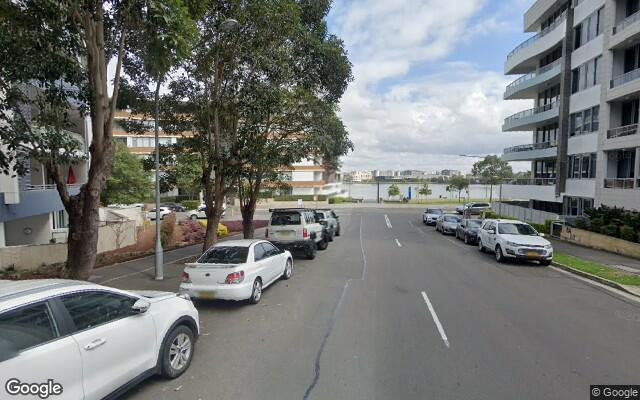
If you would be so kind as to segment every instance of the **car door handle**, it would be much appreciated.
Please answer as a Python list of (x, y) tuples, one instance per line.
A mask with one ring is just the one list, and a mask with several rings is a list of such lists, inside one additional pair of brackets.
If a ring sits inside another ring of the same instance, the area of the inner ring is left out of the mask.
[(84, 346), (84, 349), (88, 351), (91, 350), (95, 349), (107, 343), (106, 339), (102, 338), (100, 338), (94, 340), (88, 344)]

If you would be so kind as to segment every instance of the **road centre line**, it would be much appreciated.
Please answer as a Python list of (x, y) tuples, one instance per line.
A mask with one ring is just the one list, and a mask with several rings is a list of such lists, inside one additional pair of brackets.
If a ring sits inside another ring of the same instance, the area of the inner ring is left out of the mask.
[(386, 224), (389, 229), (393, 228), (392, 227), (390, 220), (387, 214), (384, 215), (384, 216)]
[(396, 237), (395, 241), (398, 247), (402, 247), (402, 245)]
[(447, 337), (443, 327), (435, 311), (433, 306), (428, 297), (425, 291), (422, 291), (422, 296), (429, 310), (439, 332), (441, 337), (445, 344), (447, 348), (450, 348), (450, 344)]

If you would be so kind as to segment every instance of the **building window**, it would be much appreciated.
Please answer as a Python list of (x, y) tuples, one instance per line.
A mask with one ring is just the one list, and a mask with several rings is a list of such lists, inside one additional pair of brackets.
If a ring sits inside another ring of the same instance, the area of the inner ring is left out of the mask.
[(53, 230), (66, 229), (68, 226), (68, 215), (66, 211), (64, 210), (60, 210), (62, 211), (54, 212), (52, 214), (52, 226)]
[(588, 179), (595, 178), (596, 153), (590, 153), (592, 154), (570, 155), (568, 159), (568, 172), (567, 177), (570, 179)]
[(569, 120), (569, 136), (572, 136), (594, 132), (598, 131), (599, 127), (599, 105), (591, 108), (571, 114)]
[(572, 94), (592, 87), (600, 83), (600, 79), (598, 71), (598, 65), (602, 56), (600, 56), (588, 61), (572, 71)]
[(602, 32), (602, 18), (603, 14), (602, 12), (603, 8), (600, 9), (591, 14), (575, 27), (574, 32), (574, 49), (577, 49), (601, 34)]

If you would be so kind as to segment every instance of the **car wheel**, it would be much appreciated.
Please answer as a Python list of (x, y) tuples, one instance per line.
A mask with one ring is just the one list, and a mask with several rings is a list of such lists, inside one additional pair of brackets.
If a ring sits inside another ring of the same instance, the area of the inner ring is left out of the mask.
[(317, 248), (320, 250), (326, 250), (328, 247), (329, 242), (328, 241), (327, 237), (323, 235), (323, 239), (318, 243)]
[(478, 248), (480, 252), (485, 252), (486, 250), (482, 243), (481, 239), (478, 239)]
[(307, 252), (307, 258), (311, 260), (315, 259), (317, 252), (317, 247), (315, 242), (311, 242), (313, 243), (308, 247)]
[(469, 243), (469, 239), (467, 234), (464, 234), (464, 243), (468, 245)]
[(195, 344), (193, 331), (188, 327), (184, 325), (180, 325), (170, 332), (168, 336), (162, 351), (162, 376), (166, 378), (173, 379), (179, 376), (187, 370), (191, 362), (194, 351)]
[(334, 234), (332, 230), (330, 234), (329, 232), (328, 238), (328, 241), (330, 242), (334, 242), (333, 241)]
[(292, 261), (291, 259), (287, 259), (284, 271), (282, 277), (283, 279), (287, 280), (291, 278), (292, 274)]
[(551, 265), (552, 261), (553, 260), (544, 260), (540, 261), (540, 264), (544, 266), (548, 266)]
[(193, 220), (197, 220), (197, 218), (198, 218), (196, 214), (194, 214), (190, 216), (190, 219)]
[(335, 234), (336, 237), (340, 236), (341, 232), (341, 229), (339, 225)]
[(254, 282), (251, 296), (249, 300), (250, 304), (257, 304), (260, 302), (262, 295), (262, 283), (260, 279), (261, 278), (256, 278)]
[(504, 260), (504, 256), (502, 252), (500, 245), (498, 245), (495, 250), (495, 256), (496, 260), (498, 263), (502, 263)]

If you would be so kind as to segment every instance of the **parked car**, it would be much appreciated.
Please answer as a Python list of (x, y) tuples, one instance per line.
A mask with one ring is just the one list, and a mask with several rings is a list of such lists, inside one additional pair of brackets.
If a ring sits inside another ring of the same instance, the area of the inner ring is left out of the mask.
[(178, 377), (188, 369), (193, 357), (199, 332), (199, 320), (198, 313), (188, 296), (165, 292), (132, 292), (106, 287), (91, 283), (67, 280), (26, 280), (22, 281), (0, 281), (0, 370), (6, 378), (12, 377), (16, 386), (50, 381), (63, 388), (64, 399), (97, 400), (105, 398), (118, 398), (128, 389), (148, 377), (157, 374), (170, 379)]
[(483, 221), (479, 219), (462, 219), (458, 225), (456, 231), (456, 238), (463, 240), (465, 244), (476, 244), (478, 232), (481, 226)]
[[(198, 209), (188, 211), (187, 214), (188, 214), (190, 219), (194, 220), (199, 219), (206, 219), (206, 205), (202, 204), (197, 208)], [(223, 203), (223, 207), (222, 216), (225, 216), (226, 212), (226, 205), (227, 204)]]
[(334, 211), (327, 209), (318, 209), (314, 211), (319, 222), (326, 227), (329, 234), (329, 241), (333, 241), (334, 236), (340, 236), (340, 227), (339, 218)]
[(444, 214), (439, 216), (436, 222), (436, 231), (440, 231), (443, 235), (450, 234), (454, 234), (461, 219), (458, 216), (450, 214)]
[(328, 246), (328, 230), (316, 220), (314, 210), (299, 208), (291, 208), (289, 209), (271, 209), (272, 214), (266, 232), (266, 238), (279, 248), (288, 250), (294, 253), (303, 254), (310, 259), (315, 258), (317, 250), (325, 250)]
[[(163, 220), (165, 216), (171, 213), (173, 211), (166, 207), (160, 207), (160, 219)], [(156, 209), (154, 208), (147, 212), (147, 218), (151, 220), (155, 220), (156, 218)]]
[(497, 262), (503, 262), (509, 259), (519, 259), (539, 261), (543, 265), (550, 265), (553, 258), (553, 248), (550, 242), (544, 238), (544, 234), (538, 232), (530, 225), (520, 221), (508, 220), (485, 220), (479, 231), (478, 240), (478, 247), (481, 252), (490, 251), (494, 252)]
[(280, 278), (291, 279), (293, 268), (293, 263), (291, 253), (285, 250), (281, 250), (268, 241), (251, 239), (228, 241), (214, 245), (205, 252), (196, 262), (187, 264), (182, 275), (180, 290), (192, 297), (202, 299), (247, 300), (253, 304), (259, 303), (264, 289)]
[(444, 214), (444, 210), (440, 208), (427, 208), (423, 213), (423, 224), (428, 225), (435, 225), (438, 218), (440, 216)]
[(457, 213), (461, 215), (467, 210), (469, 210), (470, 214), (475, 215), (481, 214), (483, 212), (491, 210), (491, 205), (488, 203), (468, 203), (463, 206), (458, 206), (456, 209)]
[(168, 203), (161, 203), (161, 207), (165, 207), (170, 209), (171, 211), (178, 212), (185, 212), (186, 210), (186, 208), (180, 204), (171, 202), (166, 202)]

